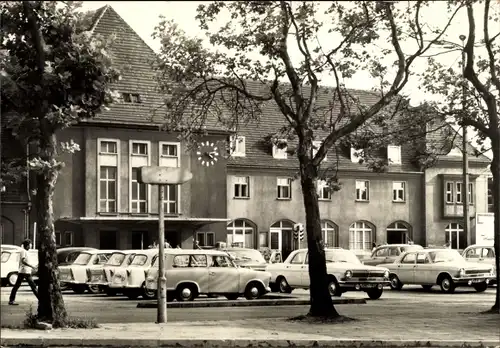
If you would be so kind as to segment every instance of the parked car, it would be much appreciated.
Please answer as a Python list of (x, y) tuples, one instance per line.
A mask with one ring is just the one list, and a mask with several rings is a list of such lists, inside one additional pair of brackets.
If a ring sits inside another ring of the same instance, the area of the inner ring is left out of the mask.
[(150, 268), (157, 257), (159, 250), (156, 248), (138, 251), (134, 257), (131, 263), (128, 267), (120, 267), (110, 270), (110, 276), (108, 284), (108, 290), (111, 294), (116, 293), (122, 293), (130, 299), (135, 299), (141, 296), (146, 299), (152, 299), (156, 297), (156, 291), (148, 290), (145, 285), (146, 277), (146, 271)]
[(18, 250), (22, 248), (21, 246), (6, 244), (2, 244), (1, 246), (0, 244), (0, 249), (3, 250)]
[(65, 265), (59, 267), (59, 278), (61, 285), (69, 287), (76, 293), (81, 294), (88, 290), (92, 293), (92, 289), (89, 288), (87, 284), (87, 268), (91, 265), (104, 265), (115, 250), (86, 250), (81, 252), (71, 264)]
[(123, 251), (117, 251), (112, 254), (105, 264), (90, 265), (87, 269), (87, 274), (88, 280), (87, 285), (92, 292), (106, 291), (107, 295), (116, 295), (116, 290), (110, 290), (108, 286), (108, 280), (111, 279), (111, 274), (117, 267), (128, 267), (137, 252), (142, 250), (125, 250)]
[(455, 250), (448, 249), (425, 249), (403, 253), (394, 263), (379, 265), (389, 269), (390, 273), (391, 288), (395, 290), (400, 290), (403, 285), (410, 284), (421, 285), (424, 289), (429, 290), (435, 285), (439, 285), (442, 291), (446, 293), (453, 293), (456, 287), (461, 286), (472, 286), (477, 292), (481, 292), (485, 291), (489, 282), (494, 279), (494, 271), (492, 266), (478, 263), (468, 262)]
[[(482, 263), (493, 266), (494, 272), (496, 277), (495, 251), (493, 246), (471, 245), (464, 250), (462, 254), (466, 261)], [(496, 283), (496, 279), (490, 282), (490, 286)]]
[(276, 249), (271, 249), (266, 247), (264, 248), (260, 248), (259, 251), (263, 256), (267, 263), (279, 263), (283, 262), (282, 255), (281, 251)]
[(391, 263), (395, 261), (401, 254), (407, 251), (420, 250), (424, 249), (421, 245), (415, 244), (388, 244), (376, 247), (372, 252), (370, 257), (361, 259), (361, 262), (367, 265), (374, 265), (374, 266), (385, 263)]
[[(264, 271), (259, 271), (249, 268), (237, 267), (227, 253), (215, 250), (195, 250), (169, 249), (165, 252), (165, 267), (167, 283), (167, 298), (175, 298), (179, 301), (192, 301), (201, 294), (212, 295), (223, 295), (230, 300), (234, 300), (243, 295), (247, 300), (256, 299), (270, 291), (269, 284), (271, 273)], [(159, 258), (157, 258), (147, 273), (146, 287), (151, 290), (157, 290)]]
[(221, 251), (227, 252), (237, 266), (242, 267), (250, 268), (256, 270), (265, 271), (268, 263), (266, 261), (263, 255), (257, 249), (242, 248), (230, 247), (232, 248), (221, 249)]
[(97, 250), (97, 249), (89, 247), (63, 247), (65, 248), (60, 248), (56, 250), (58, 262), (59, 267), (60, 266), (70, 264), (77, 258), (80, 253), (80, 252), (88, 250)]
[[(371, 299), (378, 299), (382, 295), (384, 286), (389, 285), (389, 272), (386, 268), (367, 265), (363, 265), (358, 258), (352, 251), (339, 248), (335, 249), (325, 249), (326, 264), (329, 281), (329, 290), (332, 296), (341, 296), (343, 292), (352, 291), (365, 291)], [(287, 293), (291, 293), (293, 289), (299, 288), (308, 289), (310, 286), (310, 281), (308, 265), (308, 249), (300, 249), (292, 252), (283, 263), (271, 264), (267, 266), (267, 271), (271, 272), (271, 287), (276, 291)]]
[[(10, 248), (2, 249), (1, 254), (1, 268), (0, 266), (1, 281), (2, 285), (6, 284), (12, 286), (14, 286), (17, 280), (18, 276), (20, 253), (21, 247), (16, 248)], [(36, 268), (38, 265), (38, 250), (34, 249), (30, 249), (28, 252), (28, 263)], [(32, 277), (35, 283), (38, 283), (38, 277), (36, 271), (32, 272)]]

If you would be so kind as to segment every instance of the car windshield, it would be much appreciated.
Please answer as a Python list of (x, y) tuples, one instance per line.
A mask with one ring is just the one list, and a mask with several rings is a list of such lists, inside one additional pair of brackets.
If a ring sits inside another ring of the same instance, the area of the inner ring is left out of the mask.
[(92, 254), (81, 252), (83, 253), (80, 253), (73, 263), (73, 264), (78, 265), (87, 265), (89, 262), (92, 256)]
[(3, 251), (1, 257), (1, 261), (2, 263), (7, 262), (11, 254), (10, 252)]
[(116, 266), (120, 266), (123, 262), (125, 258), (125, 254), (121, 253), (113, 253), (109, 259), (106, 263), (107, 265)]
[(253, 250), (249, 249), (249, 250), (244, 249), (242, 250), (228, 250), (227, 252), (231, 257), (234, 261), (238, 262), (241, 261), (249, 261), (259, 263), (266, 263), (265, 259), (261, 253), (261, 252), (257, 250)]
[(438, 251), (435, 251), (429, 252), (429, 255), (432, 261), (432, 262), (436, 263), (443, 262), (463, 262), (465, 261), (463, 257), (455, 250), (442, 250)]
[(345, 250), (326, 250), (325, 253), (326, 262), (338, 262), (351, 263), (360, 264), (361, 263), (357, 256), (353, 253), (351, 251)]
[(131, 263), (131, 265), (135, 265), (140, 266), (146, 265), (145, 264), (147, 260), (147, 256), (143, 254), (136, 254), (133, 259)]

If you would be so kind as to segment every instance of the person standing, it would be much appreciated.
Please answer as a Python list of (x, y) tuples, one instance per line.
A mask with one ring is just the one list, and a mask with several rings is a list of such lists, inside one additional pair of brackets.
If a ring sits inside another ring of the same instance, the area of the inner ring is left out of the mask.
[(20, 252), (19, 266), (18, 273), (18, 277), (16, 282), (10, 294), (9, 301), (9, 305), (18, 305), (15, 301), (16, 296), (17, 292), (23, 281), (25, 278), (38, 300), (38, 294), (36, 286), (32, 278), (31, 271), (37, 268), (28, 263), (28, 251), (32, 246), (31, 240), (27, 239), (22, 243), (22, 248)]

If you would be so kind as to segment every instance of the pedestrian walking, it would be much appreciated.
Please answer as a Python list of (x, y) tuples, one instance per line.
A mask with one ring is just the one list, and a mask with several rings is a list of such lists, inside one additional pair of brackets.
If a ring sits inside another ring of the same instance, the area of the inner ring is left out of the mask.
[(28, 263), (28, 251), (32, 246), (31, 240), (27, 239), (22, 243), (22, 248), (20, 252), (19, 266), (18, 271), (18, 277), (16, 282), (11, 292), (9, 299), (9, 305), (18, 305), (15, 301), (16, 295), (19, 288), (24, 280), (26, 280), (31, 288), (34, 295), (38, 298), (38, 294), (36, 286), (32, 278), (31, 271), (37, 268)]

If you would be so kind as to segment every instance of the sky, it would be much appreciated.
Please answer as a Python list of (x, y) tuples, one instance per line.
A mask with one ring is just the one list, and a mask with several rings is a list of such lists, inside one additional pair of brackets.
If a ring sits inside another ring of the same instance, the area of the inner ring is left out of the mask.
[[(190, 1), (84, 1), (82, 10), (94, 10), (107, 4), (111, 6), (141, 37), (154, 51), (158, 52), (161, 44), (150, 37), (160, 20), (158, 16), (162, 15), (167, 19), (172, 19), (190, 36), (200, 37), (204, 34), (199, 30), (198, 23), (195, 18), (198, 5), (210, 2)], [(422, 17), (433, 24), (443, 27), (447, 23), (446, 2), (435, 1)], [(460, 45), (459, 35), (467, 35), (468, 24), (465, 11), (461, 11), (449, 29), (446, 39)], [(403, 90), (404, 94), (410, 96), (411, 104), (415, 105), (426, 100), (437, 100), (437, 97), (420, 91), (418, 79), (412, 79)], [(361, 72), (345, 82), (348, 88), (367, 89), (373, 86), (374, 82), (367, 72)], [(437, 57), (439, 61), (447, 66), (458, 69), (461, 56), (459, 51)], [(426, 66), (425, 59), (421, 58), (414, 63), (413, 72), (422, 72)], [(481, 24), (482, 18), (478, 17), (476, 21), (478, 33), (482, 31)], [(334, 81), (325, 79), (324, 84), (334, 85)], [(326, 35), (322, 42), (334, 41)], [(480, 8), (477, 8), (477, 17), (482, 15)]]

